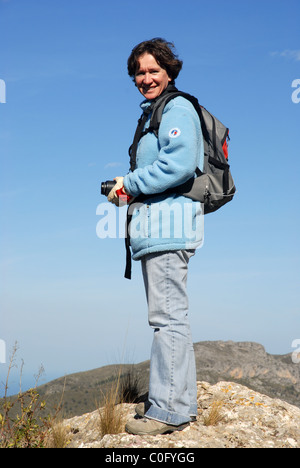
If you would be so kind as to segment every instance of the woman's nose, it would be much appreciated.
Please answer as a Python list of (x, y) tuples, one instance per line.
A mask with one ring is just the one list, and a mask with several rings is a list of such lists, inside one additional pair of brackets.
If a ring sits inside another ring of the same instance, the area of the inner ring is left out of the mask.
[(151, 83), (152, 79), (151, 74), (149, 73), (145, 73), (144, 78), (144, 83), (147, 84)]

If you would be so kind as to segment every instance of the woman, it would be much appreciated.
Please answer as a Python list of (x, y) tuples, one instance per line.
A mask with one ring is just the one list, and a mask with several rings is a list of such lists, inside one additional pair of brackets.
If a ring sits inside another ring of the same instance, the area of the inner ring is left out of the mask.
[[(151, 131), (144, 135), (138, 145), (136, 157), (136, 167), (125, 176), (116, 178), (117, 183), (108, 196), (109, 201), (118, 204), (117, 190), (121, 189), (131, 197), (138, 197), (143, 193), (143, 203), (133, 204), (133, 214), (130, 229), (131, 246), (134, 260), (141, 260), (142, 269), (148, 306), (149, 323), (155, 332), (151, 351), (149, 393), (148, 403), (137, 405), (136, 411), (142, 418), (135, 418), (127, 423), (126, 429), (129, 433), (154, 435), (184, 429), (197, 416), (197, 395), (195, 362), (193, 346), (188, 317), (188, 301), (186, 287), (188, 264), (196, 249), (202, 245), (203, 237), (203, 220), (201, 204), (169, 190), (194, 177), (196, 167), (203, 168), (203, 142), (199, 118), (192, 104), (182, 97), (176, 97), (165, 106), (157, 138)], [(182, 63), (173, 52), (173, 45), (160, 38), (156, 38), (142, 43), (134, 48), (128, 60), (128, 71), (140, 93), (145, 98), (141, 105), (143, 111), (174, 83), (182, 67)], [(144, 127), (149, 126), (150, 115)]]

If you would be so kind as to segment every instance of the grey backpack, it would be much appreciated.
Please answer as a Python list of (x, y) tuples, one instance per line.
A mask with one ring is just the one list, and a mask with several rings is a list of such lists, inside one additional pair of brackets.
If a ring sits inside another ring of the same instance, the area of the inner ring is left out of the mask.
[[(133, 172), (135, 167), (136, 153), (138, 142), (146, 133), (153, 132), (157, 137), (159, 127), (161, 120), (164, 107), (171, 100), (178, 96), (182, 96), (192, 103), (199, 116), (203, 135), (204, 145), (204, 165), (203, 172), (198, 168), (194, 169), (196, 177), (191, 178), (189, 181), (168, 191), (179, 193), (187, 197), (204, 204), (204, 213), (207, 214), (215, 211), (233, 199), (236, 189), (231, 173), (228, 161), (228, 151), (229, 129), (222, 124), (218, 119), (199, 104), (197, 98), (186, 93), (178, 91), (174, 86), (169, 85), (165, 91), (148, 107), (139, 120), (133, 143), (129, 149), (130, 161), (130, 167)], [(148, 129), (144, 130), (144, 126), (148, 116), (152, 112)]]

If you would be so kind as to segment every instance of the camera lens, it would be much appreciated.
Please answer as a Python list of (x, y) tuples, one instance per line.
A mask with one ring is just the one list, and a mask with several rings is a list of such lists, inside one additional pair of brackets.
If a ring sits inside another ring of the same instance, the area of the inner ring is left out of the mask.
[(101, 183), (101, 194), (107, 196), (116, 183), (116, 181), (106, 181)]

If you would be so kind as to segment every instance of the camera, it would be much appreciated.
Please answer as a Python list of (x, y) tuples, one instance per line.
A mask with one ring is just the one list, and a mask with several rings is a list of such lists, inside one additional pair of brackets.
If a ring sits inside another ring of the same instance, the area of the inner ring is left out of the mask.
[(109, 181), (102, 182), (101, 185), (101, 194), (107, 196), (109, 196), (108, 195), (113, 187), (115, 186), (116, 182), (117, 181), (111, 180), (107, 180)]
[[(127, 204), (132, 200), (132, 196), (126, 194), (123, 187), (122, 187), (117, 190), (116, 191), (116, 195), (119, 199), (119, 204), (116, 206), (121, 206), (125, 204)], [(108, 196), (110, 192), (113, 188), (115, 186), (116, 182), (115, 180), (107, 180), (109, 181), (102, 182), (101, 185), (101, 194), (107, 196)]]

